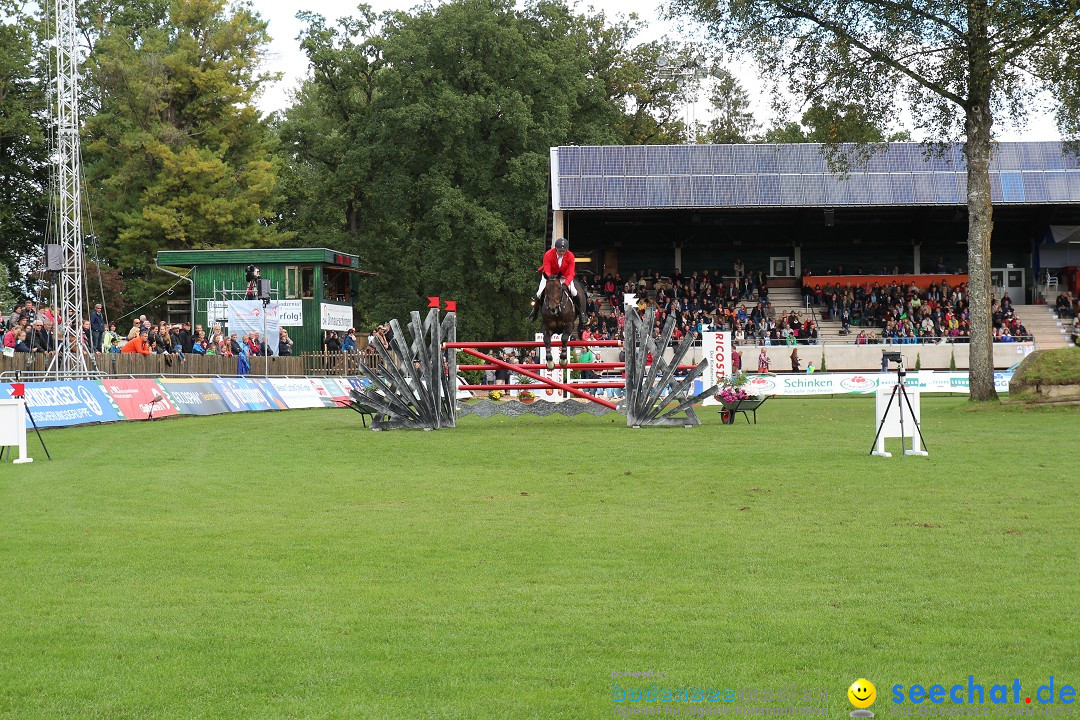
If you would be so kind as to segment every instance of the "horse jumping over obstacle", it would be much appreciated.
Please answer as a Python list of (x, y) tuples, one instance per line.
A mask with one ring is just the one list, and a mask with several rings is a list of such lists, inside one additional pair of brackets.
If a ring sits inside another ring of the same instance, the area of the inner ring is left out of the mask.
[[(652, 336), (656, 310), (649, 308), (642, 318), (627, 305), (627, 323), (624, 341), (569, 341), (564, 333), (562, 359), (566, 368), (567, 346), (623, 346), (626, 363), (608, 363), (624, 368), (625, 399), (618, 405), (604, 398), (588, 394), (579, 386), (563, 383), (534, 373), (523, 364), (508, 362), (484, 353), (479, 349), (508, 346), (537, 347), (543, 342), (456, 342), (456, 313), (451, 312), (441, 320), (438, 308), (432, 308), (423, 323), (418, 312), (412, 312), (412, 342), (406, 341), (396, 320), (390, 321), (394, 332), (395, 354), (377, 343), (375, 348), (384, 362), (384, 376), (361, 364), (360, 371), (370, 382), (370, 386), (352, 391), (353, 402), (376, 411), (371, 428), (377, 430), (409, 427), (428, 430), (455, 426), (458, 412), (455, 386), (458, 368), (455, 351), (459, 350), (481, 360), (484, 364), (512, 371), (550, 388), (564, 391), (611, 410), (625, 412), (628, 427), (671, 425), (694, 426), (700, 423), (692, 407), (717, 391), (714, 384), (693, 395), (688, 391), (709, 365), (707, 358), (692, 366), (680, 365), (694, 341), (691, 335), (686, 335), (668, 360), (664, 352), (670, 345), (676, 318), (668, 317), (658, 339)], [(675, 374), (685, 367), (690, 369), (680, 379)], [(609, 383), (594, 383), (598, 388)]]
[(564, 285), (561, 276), (557, 275), (544, 275), (547, 280), (541, 300), (541, 316), (544, 344), (547, 355), (547, 369), (550, 373), (554, 368), (554, 356), (551, 350), (551, 337), (555, 334), (561, 335), (560, 365), (565, 369), (569, 361), (568, 344), (571, 334), (577, 333), (580, 324), (578, 320), (584, 320), (586, 295), (585, 289), (575, 277), (574, 282), (577, 289), (580, 315), (574, 308), (574, 299)]

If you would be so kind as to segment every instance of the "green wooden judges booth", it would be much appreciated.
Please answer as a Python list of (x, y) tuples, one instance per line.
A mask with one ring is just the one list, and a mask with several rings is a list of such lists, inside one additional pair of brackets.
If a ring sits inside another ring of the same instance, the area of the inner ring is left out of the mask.
[(361, 278), (374, 274), (360, 269), (358, 256), (323, 248), (279, 248), (269, 249), (160, 251), (156, 262), (163, 270), (187, 277), (190, 283), (191, 300), (169, 300), (169, 313), (171, 322), (190, 320), (194, 325), (201, 324), (209, 331), (215, 324), (225, 325), (227, 314), (225, 302), (244, 299), (247, 289), (246, 269), (249, 264), (258, 267), (262, 278), (270, 281), (272, 299), (278, 301), (282, 324), (294, 342), (294, 353), (322, 351), (325, 334), (334, 329), (340, 334), (354, 326), (354, 305)]

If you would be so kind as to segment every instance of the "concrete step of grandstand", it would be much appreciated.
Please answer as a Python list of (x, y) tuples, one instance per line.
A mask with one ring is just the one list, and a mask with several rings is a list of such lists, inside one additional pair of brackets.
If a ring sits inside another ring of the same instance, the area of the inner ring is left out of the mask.
[(776, 312), (777, 318), (788, 315), (792, 311), (802, 314), (803, 319), (813, 319), (818, 326), (819, 336), (823, 342), (836, 343), (850, 342), (853, 336), (841, 335), (842, 325), (838, 320), (823, 320), (822, 307), (813, 307), (807, 308), (800, 287), (786, 288), (776, 288), (770, 287), (769, 300)]
[(1070, 321), (1066, 319), (1057, 317), (1053, 310), (1052, 306), (1042, 305), (1016, 305), (1015, 309), (1018, 316), (1034, 337), (1036, 342), (1040, 349), (1051, 349), (1068, 347), (1072, 344), (1069, 331)]

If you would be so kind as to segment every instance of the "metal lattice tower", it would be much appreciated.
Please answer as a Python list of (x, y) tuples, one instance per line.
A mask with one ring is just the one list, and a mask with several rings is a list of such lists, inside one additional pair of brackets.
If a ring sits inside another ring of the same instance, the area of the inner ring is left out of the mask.
[(55, 326), (58, 351), (51, 362), (48, 374), (66, 378), (88, 376), (87, 353), (83, 350), (82, 335), (84, 296), (81, 181), (80, 122), (78, 98), (76, 0), (54, 0), (56, 53), (55, 83), (57, 140), (55, 149), (56, 237), (62, 252), (62, 269), (59, 273), (57, 297), (59, 320)]

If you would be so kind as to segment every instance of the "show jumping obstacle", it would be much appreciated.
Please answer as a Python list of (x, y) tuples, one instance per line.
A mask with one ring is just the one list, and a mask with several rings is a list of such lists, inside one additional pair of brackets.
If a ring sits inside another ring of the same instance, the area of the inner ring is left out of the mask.
[(372, 430), (407, 428), (430, 430), (456, 426), (456, 369), (452, 366), (450, 374), (444, 373), (442, 351), (443, 340), (456, 341), (456, 313), (450, 312), (440, 321), (438, 308), (432, 308), (422, 324), (419, 312), (412, 312), (410, 326), (412, 342), (406, 345), (398, 320), (391, 320), (392, 338), (391, 347), (385, 347), (377, 339), (373, 344), (382, 362), (383, 375), (360, 363), (360, 371), (372, 384), (360, 391), (352, 391), (352, 407), (359, 412), (373, 411)]
[[(383, 362), (384, 375), (361, 364), (360, 370), (372, 385), (352, 392), (354, 410), (374, 413), (372, 430), (414, 428), (429, 430), (455, 426), (458, 414), (477, 414), (489, 416), (498, 410), (475, 411), (476, 406), (456, 402), (457, 350), (482, 360), (484, 364), (463, 366), (467, 370), (504, 369), (536, 381), (533, 385), (464, 385), (461, 390), (557, 389), (591, 402), (593, 414), (614, 411), (625, 413), (628, 427), (668, 425), (694, 426), (701, 424), (692, 406), (717, 391), (714, 385), (689, 398), (688, 391), (709, 365), (704, 359), (696, 365), (679, 365), (694, 342), (690, 335), (684, 338), (669, 361), (662, 359), (674, 329), (674, 317), (669, 317), (659, 338), (652, 337), (656, 309), (650, 308), (642, 317), (628, 305), (623, 341), (569, 341), (569, 347), (623, 347), (626, 363), (567, 363), (562, 369), (624, 369), (624, 380), (566, 384), (533, 372), (548, 367), (538, 363), (511, 363), (485, 353), (481, 349), (542, 347), (544, 342), (457, 342), (456, 337), (456, 313), (450, 312), (440, 321), (438, 308), (432, 308), (422, 323), (418, 312), (413, 312), (409, 326), (413, 340), (407, 344), (397, 321), (392, 319), (393, 343), (388, 349), (376, 341), (374, 347)], [(585, 393), (586, 389), (625, 388), (625, 399), (617, 405), (605, 398)], [(570, 415), (585, 411), (579, 403), (567, 404), (566, 412), (542, 401), (535, 414), (558, 412)], [(515, 414), (532, 413), (532, 406), (515, 403)], [(655, 361), (646, 364), (651, 353)], [(686, 373), (676, 380), (676, 372)]]

